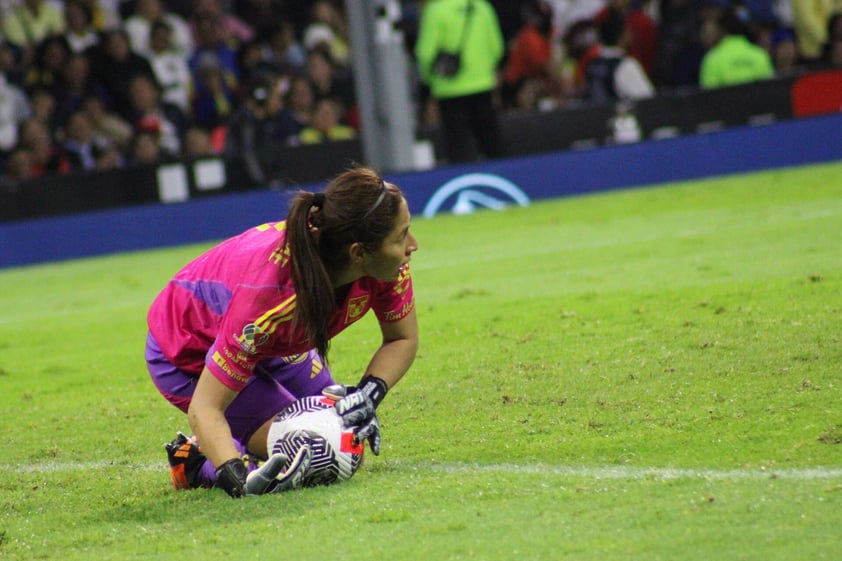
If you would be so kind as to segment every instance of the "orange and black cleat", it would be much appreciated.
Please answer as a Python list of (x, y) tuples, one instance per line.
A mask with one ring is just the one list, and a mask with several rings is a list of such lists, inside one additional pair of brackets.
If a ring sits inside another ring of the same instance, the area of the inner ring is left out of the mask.
[(173, 487), (178, 490), (194, 489), (200, 486), (201, 476), (201, 469), (206, 460), (193, 436), (189, 438), (179, 431), (177, 437), (169, 443), (165, 444), (165, 448), (171, 468), (170, 472)]

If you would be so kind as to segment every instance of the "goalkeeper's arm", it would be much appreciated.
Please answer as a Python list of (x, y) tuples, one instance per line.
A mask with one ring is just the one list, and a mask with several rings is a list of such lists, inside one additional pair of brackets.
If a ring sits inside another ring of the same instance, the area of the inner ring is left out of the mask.
[(372, 358), (360, 382), (359, 387), (363, 386), (367, 377), (374, 376), (385, 382), (387, 390), (393, 387), (404, 375), (409, 369), (414, 361), (417, 353), (419, 337), (416, 311), (412, 310), (407, 316), (396, 322), (381, 322), (380, 326), (383, 339), (381, 345)]
[(224, 415), (224, 411), (236, 396), (237, 392), (225, 386), (206, 367), (201, 374), (188, 409), (188, 421), (202, 447), (202, 451), (213, 465), (217, 467), (218, 485), (232, 496), (236, 497), (242, 495), (247, 471), (242, 467), (241, 455), (234, 445), (230, 427)]

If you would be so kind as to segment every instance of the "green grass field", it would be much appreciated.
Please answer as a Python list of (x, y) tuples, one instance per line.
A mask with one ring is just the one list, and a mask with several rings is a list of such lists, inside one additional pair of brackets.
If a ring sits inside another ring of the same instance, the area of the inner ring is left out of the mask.
[[(829, 164), (543, 202), (530, 207), (414, 221), (420, 249), (412, 262), (422, 339), (415, 367), (380, 407), (384, 450), (346, 484), (233, 501), (220, 491), (173, 492), (161, 445), (187, 426), (185, 418), (157, 394), (146, 374), (143, 358), (146, 307), (176, 269), (205, 247), (193, 246), (0, 271), (0, 559), (105, 560), (159, 559), (404, 560), (842, 560), (842, 252), (842, 164)], [(331, 364), (338, 380), (354, 383), (379, 339), (375, 322), (366, 320), (334, 341)]]

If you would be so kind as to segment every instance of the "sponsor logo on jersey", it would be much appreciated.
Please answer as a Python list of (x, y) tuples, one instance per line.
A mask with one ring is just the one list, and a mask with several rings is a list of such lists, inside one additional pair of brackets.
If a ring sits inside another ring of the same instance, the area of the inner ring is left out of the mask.
[(253, 323), (250, 323), (244, 327), (242, 333), (237, 338), (238, 341), (242, 349), (247, 352), (252, 354), (256, 352), (256, 348), (266, 342), (269, 337), (260, 327)]
[(406, 316), (413, 310), (415, 306), (415, 302), (414, 298), (409, 302), (405, 303), (400, 309), (386, 312), (384, 320), (388, 322), (392, 322), (397, 321), (402, 319)]
[(483, 173), (471, 173), (459, 176), (448, 181), (435, 192), (425, 207), (423, 213), (423, 217), (431, 217), (437, 213), (448, 210), (455, 214), (469, 214), (480, 208), (486, 208), (494, 210), (500, 210), (514, 204), (521, 206), (529, 206), (530, 198), (515, 184), (509, 180), (498, 175)]
[(213, 355), (212, 359), (230, 378), (242, 384), (246, 383), (247, 378), (236, 372), (224, 357), (217, 350)]

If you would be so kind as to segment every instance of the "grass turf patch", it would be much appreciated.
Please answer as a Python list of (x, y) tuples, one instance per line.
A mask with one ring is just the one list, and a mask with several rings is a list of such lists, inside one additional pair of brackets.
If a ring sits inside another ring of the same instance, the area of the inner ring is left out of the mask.
[[(383, 451), (346, 484), (233, 502), (220, 492), (176, 493), (170, 489), (162, 446), (187, 420), (159, 396), (148, 378), (142, 358), (146, 307), (174, 272), (206, 244), (0, 271), (0, 385), (0, 426), (4, 427), (0, 472), (0, 559), (165, 559), (204, 556), (364, 559), (794, 559), (836, 559), (842, 496), (839, 315), (841, 308), (842, 166), (835, 163), (537, 203), (530, 207), (414, 221), (413, 228), (421, 246), (412, 263), (422, 338), (418, 361), (382, 406)], [(353, 383), (380, 340), (375, 323), (369, 317), (334, 340), (331, 359), (338, 380)]]

